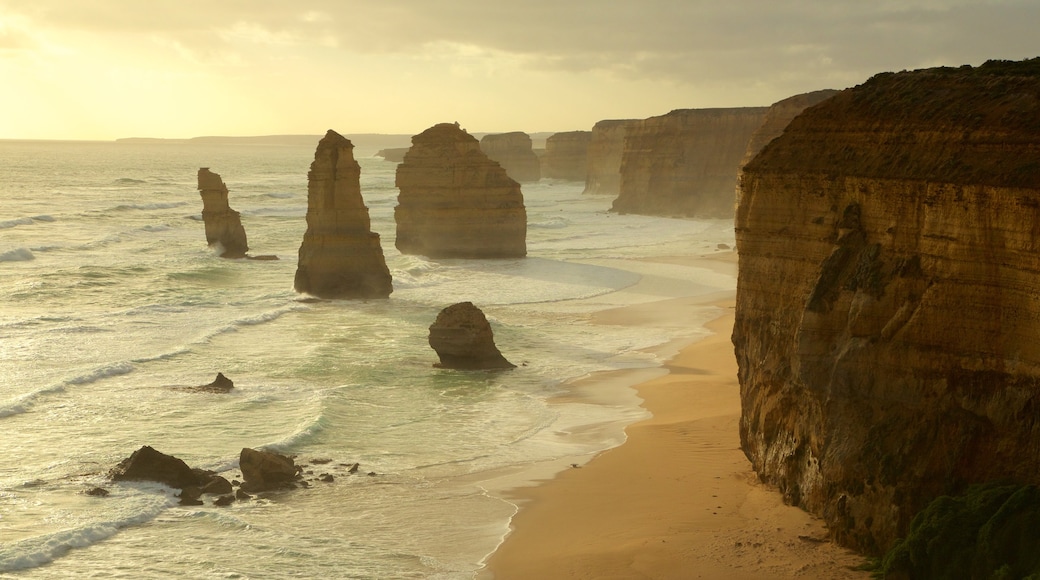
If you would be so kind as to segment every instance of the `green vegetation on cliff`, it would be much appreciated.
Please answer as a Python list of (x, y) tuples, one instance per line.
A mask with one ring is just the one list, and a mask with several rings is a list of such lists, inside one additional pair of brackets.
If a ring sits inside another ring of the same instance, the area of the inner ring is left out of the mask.
[(912, 522), (907, 537), (896, 544), (879, 563), (875, 576), (881, 578), (964, 578), (994, 580), (1040, 579), (1040, 488), (1033, 485), (1026, 486), (988, 484), (972, 486), (962, 497), (941, 496), (932, 501)]

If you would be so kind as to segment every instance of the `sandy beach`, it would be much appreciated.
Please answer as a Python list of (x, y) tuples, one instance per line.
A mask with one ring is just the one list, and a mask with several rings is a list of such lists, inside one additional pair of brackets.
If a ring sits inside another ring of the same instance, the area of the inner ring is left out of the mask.
[[(863, 558), (830, 542), (824, 524), (800, 509), (785, 505), (777, 491), (760, 483), (740, 449), (738, 430), (740, 403), (731, 335), (735, 291), (717, 294), (668, 298), (601, 311), (592, 318), (595, 323), (633, 325), (682, 316), (687, 309), (715, 305), (722, 314), (706, 325), (711, 335), (691, 343), (663, 345), (656, 351), (670, 357), (664, 371), (634, 387), (650, 417), (627, 427), (625, 443), (584, 462), (580, 460), (551, 478), (509, 491), (508, 498), (519, 506), (510, 534), (487, 562), (480, 579), (681, 579), (870, 578), (868, 573), (851, 569), (865, 562)], [(734, 269), (735, 254), (728, 252), (697, 258), (681, 258), (676, 261), (711, 269)], [(576, 389), (595, 389), (597, 377), (592, 376)]]

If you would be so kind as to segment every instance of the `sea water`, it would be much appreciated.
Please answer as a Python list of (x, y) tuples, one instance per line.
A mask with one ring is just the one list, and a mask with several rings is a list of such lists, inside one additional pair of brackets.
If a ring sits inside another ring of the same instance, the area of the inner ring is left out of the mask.
[[(733, 280), (645, 259), (705, 252), (733, 238), (732, 222), (612, 215), (609, 198), (582, 195), (582, 184), (546, 180), (522, 186), (528, 215), (528, 258), (504, 260), (435, 260), (400, 254), (394, 247), (395, 168), (359, 146), (362, 192), (395, 282), (390, 300), (309, 300), (293, 291), (297, 252), (306, 227), (306, 176), (314, 147), (239, 144), (0, 141), (0, 575), (39, 578), (472, 578), (506, 533), (516, 506), (481, 484), (485, 474), (603, 450), (624, 440), (617, 430), (593, 439), (566, 436), (583, 425), (631, 423), (644, 415), (639, 406), (552, 401), (567, 388), (565, 380), (601, 371), (659, 365), (646, 348), (698, 330), (665, 325), (629, 327), (590, 324), (592, 311), (631, 302), (669, 298), (669, 292), (617, 299), (648, 275), (718, 290)], [(242, 447), (263, 448), (294, 455), (314, 476), (330, 473), (335, 480), (222, 506), (179, 506), (173, 490), (154, 483), (110, 483), (107, 471), (143, 444), (234, 479)], [(500, 350), (519, 367), (503, 372), (441, 370), (427, 342), (428, 328), (442, 307), (468, 299), (490, 318)], [(222, 260), (206, 244), (195, 177), (199, 166), (221, 173), (247, 232), (252, 255), (274, 254), (278, 261)], [(230, 394), (199, 393), (185, 388), (210, 383), (219, 371), (236, 383)], [(97, 485), (111, 492), (105, 498), (83, 493)]]

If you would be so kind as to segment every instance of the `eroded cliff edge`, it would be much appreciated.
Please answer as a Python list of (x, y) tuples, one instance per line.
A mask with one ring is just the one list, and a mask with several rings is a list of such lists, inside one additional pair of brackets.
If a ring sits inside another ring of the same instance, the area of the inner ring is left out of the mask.
[(742, 396), (741, 442), (759, 477), (778, 486), (787, 500), (825, 518), (838, 541), (871, 554), (887, 550), (929, 499), (958, 492), (974, 481), (1040, 482), (1040, 250), (1040, 59), (1016, 63), (992, 61), (981, 66), (880, 74), (805, 111), (744, 168), (736, 222), (739, 268), (734, 339)]
[(709, 109), (679, 109), (664, 115), (642, 120), (628, 127), (624, 139), (624, 148), (621, 161), (619, 194), (613, 203), (612, 211), (648, 215), (699, 217), (733, 217), (738, 170), (751, 136), (763, 123), (767, 109), (763, 107)]

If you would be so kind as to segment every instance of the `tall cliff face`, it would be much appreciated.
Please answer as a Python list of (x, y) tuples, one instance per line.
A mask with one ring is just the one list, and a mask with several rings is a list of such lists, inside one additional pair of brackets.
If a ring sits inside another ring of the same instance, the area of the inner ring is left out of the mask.
[(637, 120), (604, 120), (596, 123), (591, 131), (590, 140), (587, 148), (586, 183), (584, 194), (607, 195), (617, 196), (620, 190), (620, 172), (622, 157), (624, 149), (624, 138), (629, 128), (640, 121)]
[(736, 224), (739, 270), (734, 341), (742, 393), (741, 442), (759, 477), (778, 486), (788, 500), (825, 518), (839, 541), (870, 553), (885, 551), (907, 529), (912, 516), (937, 495), (960, 492), (970, 483), (1003, 480), (1026, 483), (1040, 480), (1040, 278), (1040, 60), (879, 75), (805, 111), (744, 168)]
[(588, 148), (591, 138), (591, 131), (571, 131), (567, 132), (556, 133), (547, 138), (543, 161), (542, 174), (547, 178), (574, 181), (585, 181), (587, 168), (587, 156)]
[(540, 161), (532, 149), (532, 141), (529, 135), (523, 132), (511, 132), (500, 134), (492, 134), (486, 135), (480, 139), (480, 148), (490, 159), (499, 163), (505, 170), (509, 177), (520, 183), (537, 182), (541, 179)]
[(218, 246), (221, 250), (220, 257), (231, 258), (244, 258), (248, 250), (247, 237), (238, 212), (230, 208), (228, 198), (228, 191), (219, 174), (213, 173), (207, 168), (199, 168), (197, 175), (197, 186), (203, 202), (202, 214), (207, 242), (211, 247)]
[(395, 216), (397, 227), (396, 246), (402, 253), (423, 255), (436, 258), (503, 258), (522, 257), (526, 255), (526, 212), (520, 187), (497, 162), (490, 160), (480, 149), (479, 141), (455, 124), (442, 122), (413, 137), (413, 145), (397, 169), (396, 184), (400, 191)]
[(753, 132), (762, 125), (767, 107), (675, 110), (665, 115), (642, 120), (627, 131), (622, 159), (619, 194), (611, 209), (620, 213), (670, 216), (731, 217), (734, 210), (738, 168)]
[(353, 143), (330, 129), (318, 143), (308, 176), (308, 208), (306, 216), (307, 228), (299, 252), (299, 261), (294, 283), (296, 291), (324, 298), (387, 298), (392, 292), (392, 279), (381, 248), (379, 235), (371, 231), (368, 209), (364, 204), (360, 190), (360, 167), (353, 156)]

